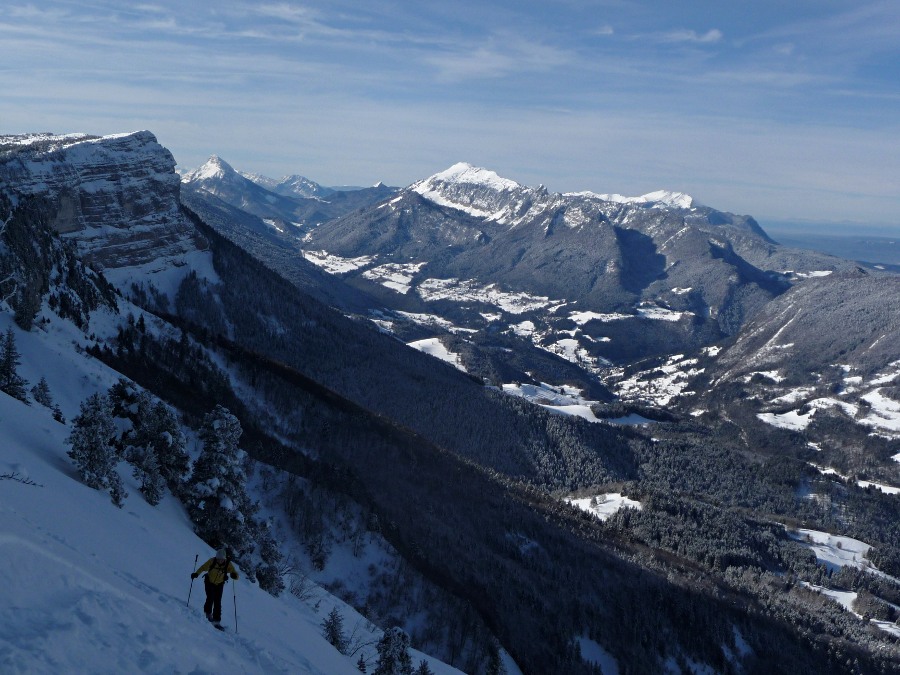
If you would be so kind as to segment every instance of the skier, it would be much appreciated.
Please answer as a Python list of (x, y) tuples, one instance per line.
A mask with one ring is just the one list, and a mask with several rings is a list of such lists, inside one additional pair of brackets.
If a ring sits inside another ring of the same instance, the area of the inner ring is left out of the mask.
[(192, 579), (196, 579), (201, 573), (206, 572), (204, 576), (204, 584), (206, 595), (206, 601), (204, 605), (204, 611), (208, 620), (214, 624), (216, 628), (221, 629), (221, 602), (225, 583), (229, 575), (234, 581), (240, 577), (228, 556), (225, 548), (221, 548), (216, 553), (215, 557), (209, 559), (190, 575)]

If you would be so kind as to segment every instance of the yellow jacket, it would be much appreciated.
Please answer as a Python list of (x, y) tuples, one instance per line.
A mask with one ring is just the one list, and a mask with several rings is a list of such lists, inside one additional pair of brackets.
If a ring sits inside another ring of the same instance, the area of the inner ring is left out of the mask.
[(238, 579), (238, 573), (230, 560), (225, 560), (219, 561), (214, 557), (208, 560), (196, 570), (196, 574), (199, 575), (206, 570), (210, 584), (221, 585), (227, 581), (227, 575), (230, 574), (233, 579)]

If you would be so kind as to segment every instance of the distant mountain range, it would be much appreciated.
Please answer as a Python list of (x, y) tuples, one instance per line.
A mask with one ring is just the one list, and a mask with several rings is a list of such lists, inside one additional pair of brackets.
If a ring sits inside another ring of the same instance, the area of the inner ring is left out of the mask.
[(277, 180), (253, 174), (244, 175), (234, 170), (227, 162), (214, 155), (204, 165), (182, 176), (182, 190), (198, 192), (216, 197), (224, 202), (263, 219), (273, 228), (301, 233), (321, 223), (382, 200), (394, 193), (396, 189), (379, 184), (370, 188), (350, 189), (326, 188), (301, 176), (290, 176)]
[[(462, 368), (495, 384), (512, 381), (538, 386), (575, 386), (597, 401), (609, 400), (611, 391), (636, 404), (694, 407), (734, 399), (720, 391), (725, 383), (744, 381), (744, 388), (782, 383), (755, 393), (773, 409), (790, 409), (776, 402), (790, 391), (815, 384), (815, 391), (843, 388), (847, 376), (875, 380), (875, 386), (853, 388), (862, 406), (884, 377), (891, 378), (900, 349), (890, 335), (898, 314), (892, 300), (898, 278), (865, 269), (849, 259), (777, 244), (752, 218), (717, 211), (684, 194), (659, 191), (638, 197), (586, 192), (560, 194), (518, 184), (486, 169), (460, 163), (369, 205), (314, 227), (292, 231), (272, 244), (265, 258), (277, 259), (282, 271), (304, 267), (296, 252), (360, 294), (369, 305), (367, 316), (411, 344), (436, 337)], [(883, 410), (887, 423), (861, 421), (891, 434), (893, 413)], [(753, 425), (780, 421), (761, 413), (746, 422)], [(688, 356), (710, 347), (701, 366)], [(793, 347), (775, 348), (771, 343), (776, 334)], [(795, 410), (805, 405), (810, 396), (796, 396)], [(788, 385), (787, 373), (807, 375)], [(273, 252), (287, 248), (293, 252), (286, 258)], [(774, 381), (753, 373), (775, 372)], [(876, 347), (861, 348), (880, 337)], [(210, 209), (194, 200), (193, 208)]]

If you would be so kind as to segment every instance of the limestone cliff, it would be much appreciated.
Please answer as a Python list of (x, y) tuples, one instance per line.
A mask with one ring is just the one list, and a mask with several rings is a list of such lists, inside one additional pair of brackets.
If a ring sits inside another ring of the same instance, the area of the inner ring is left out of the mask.
[(148, 130), (138, 132), (108, 136), (32, 134), (24, 136), (0, 136), (0, 189), (16, 207), (23, 200), (40, 200), (50, 223), (57, 232), (76, 241), (80, 252), (88, 262), (99, 268), (134, 266), (153, 260), (181, 255), (198, 247), (197, 234), (182, 214), (179, 204), (180, 180), (174, 169), (176, 161)]

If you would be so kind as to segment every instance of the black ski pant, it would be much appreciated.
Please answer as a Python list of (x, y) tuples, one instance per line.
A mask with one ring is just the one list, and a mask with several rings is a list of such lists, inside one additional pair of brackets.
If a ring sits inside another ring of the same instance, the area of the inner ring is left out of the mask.
[(221, 604), (225, 584), (215, 584), (209, 581), (208, 576), (204, 576), (204, 582), (206, 597), (206, 601), (204, 605), (204, 611), (208, 616), (211, 615), (213, 621), (217, 622), (221, 621), (221, 615), (222, 609)]

